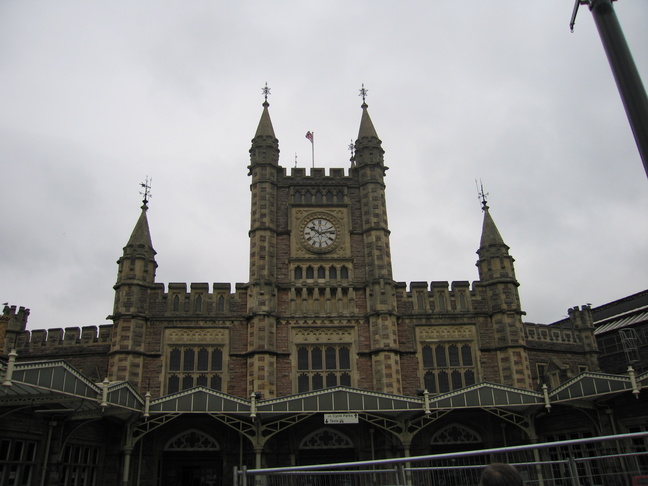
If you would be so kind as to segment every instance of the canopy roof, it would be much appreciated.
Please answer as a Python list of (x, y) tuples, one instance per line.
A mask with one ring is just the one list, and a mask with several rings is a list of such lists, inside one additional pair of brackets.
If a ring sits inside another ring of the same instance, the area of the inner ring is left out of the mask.
[[(497, 408), (521, 412), (533, 408), (540, 408), (559, 403), (600, 402), (626, 392), (639, 393), (639, 389), (648, 387), (648, 372), (635, 376), (585, 372), (554, 389), (538, 392), (489, 383), (481, 383), (443, 394), (411, 397), (383, 393), (346, 387), (336, 387), (272, 399), (244, 399), (204, 387), (196, 387), (152, 400), (141, 396), (128, 382), (95, 383), (64, 361), (16, 362), (10, 380), (6, 379), (0, 389), (0, 409), (14, 408), (29, 409), (38, 413), (68, 413), (71, 419), (84, 417), (90, 414), (109, 414), (126, 419), (134, 414), (142, 414), (146, 417), (165, 414), (204, 413), (249, 417), (255, 415), (261, 422), (290, 414), (301, 414), (353, 412), (365, 412), (392, 418), (459, 409), (488, 409)], [(3, 364), (2, 375), (6, 374), (6, 364)]]

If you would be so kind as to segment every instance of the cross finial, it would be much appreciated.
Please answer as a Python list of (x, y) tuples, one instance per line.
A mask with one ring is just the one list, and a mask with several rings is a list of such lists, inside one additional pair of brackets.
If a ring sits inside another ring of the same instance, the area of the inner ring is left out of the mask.
[(368, 94), (368, 89), (365, 89), (364, 84), (363, 82), (360, 91), (359, 96), (361, 96), (363, 101), (363, 105), (367, 104), (366, 103), (365, 99)]
[(264, 96), (264, 104), (267, 104), (268, 102), (268, 97), (270, 94), (270, 89), (267, 84), (267, 81), (262, 89), (262, 92)]
[(348, 144), (348, 149), (351, 153), (351, 156), (353, 159), (355, 146), (352, 139), (349, 145)]
[(145, 181), (144, 183), (140, 183), (140, 185), (143, 189), (143, 192), (140, 192), (141, 195), (143, 195), (143, 204), (142, 208), (147, 209), (148, 200), (152, 197), (150, 189), (151, 189), (151, 185), (152, 179), (147, 176), (146, 175)]
[(488, 208), (487, 201), (486, 197), (490, 194), (484, 192), (483, 184), (481, 180), (480, 180), (478, 184), (476, 179), (475, 181), (477, 186), (478, 193), (478, 197), (481, 201), (482, 205), (482, 210), (486, 211)]

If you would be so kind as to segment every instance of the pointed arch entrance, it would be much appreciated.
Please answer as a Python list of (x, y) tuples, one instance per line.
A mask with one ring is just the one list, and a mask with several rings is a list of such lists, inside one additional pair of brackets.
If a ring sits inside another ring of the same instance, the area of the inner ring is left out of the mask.
[(191, 429), (182, 432), (168, 440), (163, 450), (161, 469), (162, 473), (162, 486), (215, 486), (220, 484), (222, 472), (221, 459), (221, 450), (217, 441), (206, 433), (195, 429)]
[(345, 434), (335, 429), (328, 427), (324, 427), (313, 432), (303, 438), (299, 445), (298, 456), (298, 465), (323, 464), (329, 463), (348, 462), (356, 459), (356, 450), (353, 441)]

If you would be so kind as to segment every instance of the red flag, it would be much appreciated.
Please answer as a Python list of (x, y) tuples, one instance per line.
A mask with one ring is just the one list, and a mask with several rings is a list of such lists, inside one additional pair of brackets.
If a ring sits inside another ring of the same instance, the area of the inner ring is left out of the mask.
[(314, 143), (314, 134), (310, 131), (308, 131), (305, 136), (307, 139), (311, 141), (311, 143)]

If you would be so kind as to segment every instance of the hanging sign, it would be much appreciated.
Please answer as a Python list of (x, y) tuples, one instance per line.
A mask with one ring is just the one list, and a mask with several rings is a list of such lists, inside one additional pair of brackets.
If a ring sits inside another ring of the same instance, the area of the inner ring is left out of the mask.
[(324, 416), (324, 424), (355, 424), (359, 423), (359, 418), (358, 413), (325, 413)]

